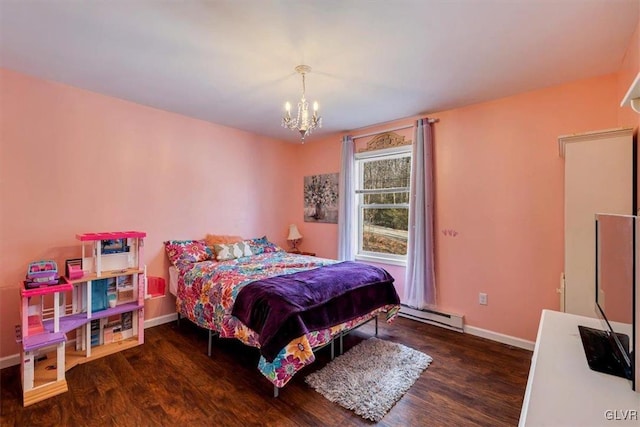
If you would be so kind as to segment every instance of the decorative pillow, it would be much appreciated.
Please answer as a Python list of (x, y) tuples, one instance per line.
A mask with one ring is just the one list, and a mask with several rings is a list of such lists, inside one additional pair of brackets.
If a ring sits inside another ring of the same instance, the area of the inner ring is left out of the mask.
[(229, 235), (219, 235), (207, 234), (205, 238), (206, 245), (207, 245), (214, 255), (214, 259), (216, 255), (215, 246), (217, 244), (230, 244), (239, 242), (243, 241), (243, 238), (239, 236)]
[(241, 257), (253, 255), (250, 246), (246, 241), (239, 242), (230, 244), (215, 244), (214, 247), (215, 252), (217, 255), (217, 260), (220, 261), (229, 260)]
[(171, 263), (175, 266), (204, 261), (213, 258), (213, 254), (206, 244), (204, 240), (171, 240), (165, 242), (165, 249)]
[(283, 251), (283, 249), (268, 240), (266, 236), (263, 237), (251, 239), (247, 241), (251, 248), (252, 253), (255, 255), (265, 253)]

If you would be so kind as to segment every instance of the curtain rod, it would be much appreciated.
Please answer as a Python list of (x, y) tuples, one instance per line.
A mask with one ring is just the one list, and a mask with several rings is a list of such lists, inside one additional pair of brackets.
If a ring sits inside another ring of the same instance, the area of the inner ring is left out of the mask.
[[(353, 140), (362, 138), (376, 135), (388, 132), (396, 131), (414, 127), (414, 124), (410, 125), (407, 125), (388, 129), (361, 135), (353, 136), (352, 138)], [(429, 118), (427, 123), (435, 123), (439, 122), (439, 119), (435, 118)]]

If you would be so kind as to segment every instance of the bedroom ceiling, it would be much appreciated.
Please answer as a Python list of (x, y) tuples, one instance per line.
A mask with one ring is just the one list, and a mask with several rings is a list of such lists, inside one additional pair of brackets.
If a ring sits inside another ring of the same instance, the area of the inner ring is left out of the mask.
[(618, 71), (639, 17), (639, 0), (314, 0), (106, 1), (38, 1), (0, 0), (0, 66), (13, 70), (208, 121), (288, 141), (299, 142), (298, 134), (279, 126), (285, 101), (297, 102), (301, 94), (301, 80), (293, 67), (305, 63), (314, 69), (307, 77), (307, 99), (319, 102), (324, 127), (307, 138), (308, 143), (324, 133), (349, 130), (410, 116), (449, 109), (580, 79)]

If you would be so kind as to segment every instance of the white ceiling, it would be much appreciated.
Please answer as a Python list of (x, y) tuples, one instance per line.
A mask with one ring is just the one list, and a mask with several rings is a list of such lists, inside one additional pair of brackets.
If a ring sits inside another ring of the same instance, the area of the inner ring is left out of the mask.
[(295, 104), (301, 95), (301, 80), (294, 67), (304, 62), (314, 69), (307, 77), (307, 99), (319, 101), (324, 127), (306, 139), (322, 133), (349, 130), (410, 116), (453, 108), (588, 77), (617, 72), (640, 16), (639, 0), (211, 0), (113, 0), (109, 1), (51, 0), (0, 0), (0, 66), (13, 70), (170, 111), (280, 139), (298, 141), (298, 135), (279, 126), (285, 100)]

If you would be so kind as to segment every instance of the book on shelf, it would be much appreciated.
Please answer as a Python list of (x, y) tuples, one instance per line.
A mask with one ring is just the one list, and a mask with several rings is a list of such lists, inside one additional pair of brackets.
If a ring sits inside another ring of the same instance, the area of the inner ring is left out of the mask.
[(124, 312), (126, 313), (122, 313), (121, 317), (122, 329), (125, 330), (132, 329), (133, 327), (133, 312)]
[(126, 312), (121, 314), (121, 329), (122, 339), (132, 338), (134, 334), (133, 323), (133, 312)]
[(90, 333), (91, 347), (94, 347), (102, 344), (101, 327), (101, 319), (96, 319), (91, 321), (91, 329)]

